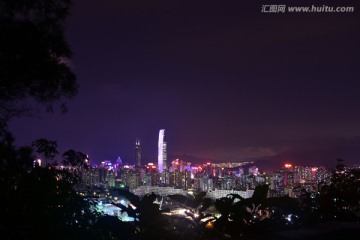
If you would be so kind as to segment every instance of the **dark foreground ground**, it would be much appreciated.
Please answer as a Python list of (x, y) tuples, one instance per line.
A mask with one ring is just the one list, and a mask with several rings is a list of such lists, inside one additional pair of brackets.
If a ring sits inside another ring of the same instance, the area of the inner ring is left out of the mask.
[(302, 229), (282, 231), (276, 232), (258, 233), (250, 234), (244, 239), (249, 240), (258, 240), (262, 239), (275, 240), (298, 240), (302, 239), (307, 240), (344, 240), (353, 239), (355, 240), (360, 239), (360, 223), (336, 222), (326, 222), (322, 223), (317, 223)]

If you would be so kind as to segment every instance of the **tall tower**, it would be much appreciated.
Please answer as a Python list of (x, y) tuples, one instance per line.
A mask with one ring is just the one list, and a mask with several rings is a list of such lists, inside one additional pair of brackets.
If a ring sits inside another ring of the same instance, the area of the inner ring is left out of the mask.
[(141, 150), (140, 139), (138, 138), (136, 138), (135, 149), (135, 165), (137, 166), (141, 166)]
[(167, 155), (165, 137), (165, 133), (164, 135), (165, 129), (161, 129), (159, 132), (158, 150), (158, 169), (161, 174), (164, 170), (167, 170), (167, 163), (166, 165)]

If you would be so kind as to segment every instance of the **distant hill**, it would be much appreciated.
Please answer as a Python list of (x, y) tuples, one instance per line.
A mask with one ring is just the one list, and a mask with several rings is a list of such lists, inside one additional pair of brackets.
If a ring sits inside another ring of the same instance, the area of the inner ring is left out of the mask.
[(184, 154), (182, 155), (168, 155), (168, 160), (169, 162), (174, 160), (177, 159), (183, 160), (189, 162), (191, 162), (193, 164), (204, 164), (208, 162), (214, 163), (218, 163), (222, 161), (211, 159), (195, 156), (188, 154)]
[[(213, 163), (220, 163), (231, 162), (229, 161), (221, 160), (217, 160), (213, 159), (205, 158), (188, 154), (183, 154), (185, 155), (169, 155), (168, 158), (168, 162), (173, 161), (171, 160), (178, 159), (183, 160), (189, 162), (190, 162), (193, 164), (204, 164), (208, 162)], [(230, 161), (233, 162), (245, 162), (243, 161)], [(255, 165), (257, 164), (251, 164), (247, 166)]]

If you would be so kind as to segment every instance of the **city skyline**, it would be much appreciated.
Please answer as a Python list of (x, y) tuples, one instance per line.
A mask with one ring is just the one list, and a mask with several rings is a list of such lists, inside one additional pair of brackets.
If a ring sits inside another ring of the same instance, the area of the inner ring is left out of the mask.
[(0, 239), (99, 239), (103, 240), (182, 239), (196, 240), (259, 239), (347, 239), (360, 234), (360, 67), (360, 2), (356, 0), (334, 0), (324, 3), (312, 0), (299, 1), (261, 2), (250, 0), (134, 0), (130, 1), (64, 0), (0, 0), (0, 187), (3, 201), (0, 207)]
[[(360, 162), (360, 110), (360, 74), (358, 66), (360, 51), (359, 13), (267, 14), (261, 12), (262, 6), (261, 2), (231, 0), (224, 3), (218, 0), (200, 1), (134, 1), (129, 2), (111, 1), (77, 0), (71, 11), (71, 16), (67, 19), (65, 33), (74, 55), (69, 63), (77, 76), (80, 87), (78, 96), (66, 103), (70, 110), (65, 114), (37, 112), (30, 118), (14, 119), (10, 124), (10, 129), (14, 134), (17, 145), (30, 145), (35, 139), (44, 138), (57, 141), (60, 151), (74, 149), (86, 153), (93, 161), (114, 160), (120, 155), (123, 161), (134, 163), (134, 139), (141, 139), (141, 155), (143, 161), (156, 161), (158, 152), (157, 143), (159, 129), (166, 129), (169, 160), (173, 156), (188, 156), (219, 161), (257, 161), (260, 167), (275, 168), (286, 162), (297, 164), (335, 166), (337, 158), (342, 158), (350, 166)], [(357, 2), (336, 1), (332, 4), (347, 4), (357, 7)]]

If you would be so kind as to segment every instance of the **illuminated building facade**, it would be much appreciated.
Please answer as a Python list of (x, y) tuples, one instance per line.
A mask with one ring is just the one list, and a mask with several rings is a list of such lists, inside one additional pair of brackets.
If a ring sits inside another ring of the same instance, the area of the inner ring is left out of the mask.
[(88, 186), (95, 185), (99, 185), (100, 181), (101, 181), (100, 176), (101, 178), (101, 173), (99, 168), (91, 168), (87, 169), (82, 169), (81, 176), (81, 180), (84, 185)]
[(109, 187), (111, 188), (115, 187), (115, 174), (113, 170), (109, 170), (108, 175), (107, 173), (107, 177), (108, 181), (107, 182)]
[(165, 140), (165, 129), (161, 129), (159, 132), (158, 149), (158, 170), (161, 174), (164, 170), (167, 170), (167, 162), (166, 164), (167, 156), (167, 148)]
[(157, 172), (156, 167), (153, 163), (149, 163), (146, 168), (146, 173), (143, 181), (145, 186), (158, 186), (160, 183), (160, 175), (158, 171)]

